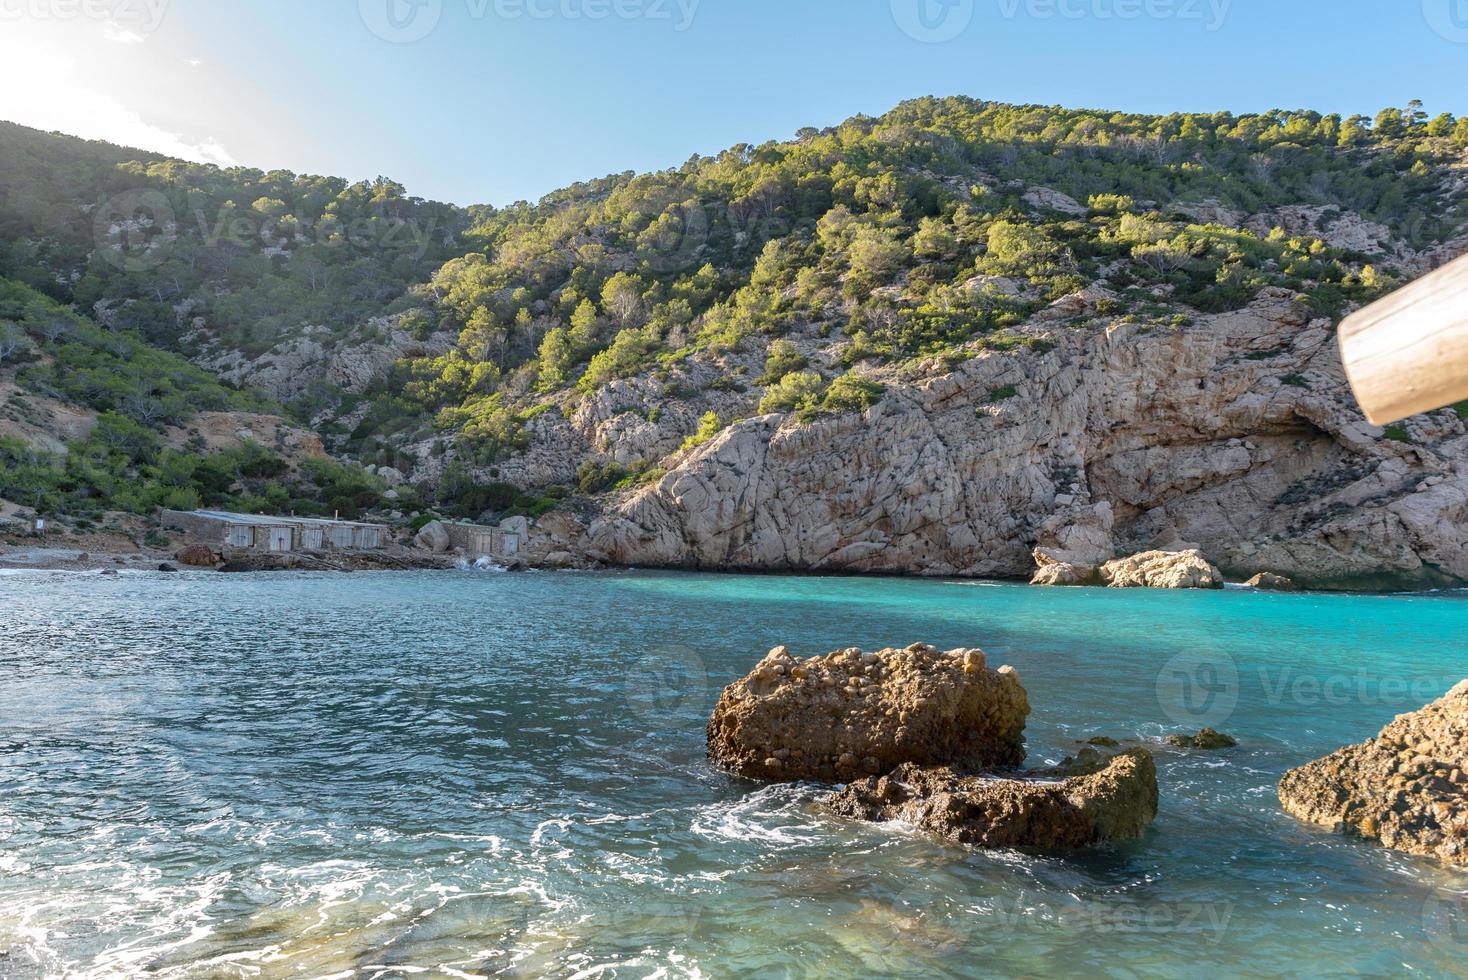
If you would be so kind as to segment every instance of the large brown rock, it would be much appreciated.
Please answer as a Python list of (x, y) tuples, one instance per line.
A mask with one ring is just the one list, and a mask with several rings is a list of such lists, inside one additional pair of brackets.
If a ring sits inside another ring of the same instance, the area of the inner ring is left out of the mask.
[(1298, 818), (1346, 834), (1377, 841), (1390, 848), (1468, 866), (1468, 683), (1466, 679), (1440, 700), (1416, 712), (1399, 716), (1375, 738), (1343, 749), (1287, 773), (1279, 785), (1279, 797), (1286, 811)]
[(1154, 757), (1144, 749), (1135, 749), (1108, 759), (1090, 750), (1088, 764), (1014, 778), (966, 775), (947, 768), (926, 769), (904, 764), (888, 775), (857, 780), (827, 799), (825, 805), (839, 814), (865, 820), (901, 820), (955, 843), (989, 848), (1008, 847), (1078, 848), (1106, 841), (1140, 838), (1156, 817), (1159, 795)]
[(219, 562), (219, 557), (209, 546), (202, 544), (193, 544), (183, 548), (175, 554), (175, 558), (180, 564), (191, 567), (214, 568)]
[(1210, 589), (1221, 589), (1224, 585), (1224, 578), (1218, 568), (1209, 563), (1199, 550), (1173, 552), (1154, 551), (1108, 562), (1100, 568), (1100, 577), (1106, 585), (1116, 588)]
[(1024, 759), (1023, 731), (1029, 708), (1026, 693), (1014, 668), (989, 669), (982, 650), (955, 650), (944, 653), (929, 645), (867, 653), (854, 648), (800, 661), (783, 646), (772, 650), (750, 675), (725, 689), (708, 726), (708, 751), (713, 761), (745, 777), (774, 781), (806, 779), (832, 782), (887, 772), (902, 764), (949, 765), (968, 770), (1018, 766)]

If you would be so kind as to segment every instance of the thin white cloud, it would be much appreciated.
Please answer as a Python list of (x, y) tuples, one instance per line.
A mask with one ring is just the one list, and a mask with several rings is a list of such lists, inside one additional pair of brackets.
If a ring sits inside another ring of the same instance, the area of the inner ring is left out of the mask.
[(135, 31), (124, 28), (110, 21), (105, 25), (104, 36), (107, 41), (115, 43), (128, 44), (142, 44), (145, 40), (144, 36)]
[(0, 118), (33, 127), (157, 152), (192, 161), (230, 166), (237, 163), (229, 151), (214, 138), (191, 139), (146, 121), (140, 114), (124, 105), (112, 94), (94, 87), (77, 73), (77, 61), (50, 44), (30, 42), (0, 34)]

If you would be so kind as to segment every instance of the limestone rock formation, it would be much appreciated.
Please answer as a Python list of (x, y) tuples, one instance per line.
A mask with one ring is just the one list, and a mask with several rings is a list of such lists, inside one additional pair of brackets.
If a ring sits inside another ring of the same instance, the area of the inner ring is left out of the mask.
[(853, 648), (801, 660), (784, 647), (773, 649), (748, 676), (725, 689), (708, 726), (708, 751), (713, 761), (745, 777), (774, 781), (806, 779), (831, 782), (888, 772), (900, 764), (951, 765), (969, 771), (1020, 765), (1024, 758), (1023, 730), (1029, 709), (1026, 693), (1013, 667), (989, 668), (980, 649), (943, 651), (920, 644), (870, 653)]
[(1468, 866), (1468, 681), (1464, 681), (1441, 699), (1416, 712), (1400, 715), (1373, 739), (1346, 748), (1287, 773), (1279, 785), (1279, 797), (1286, 811), (1302, 820), (1373, 841), (1401, 851), (1435, 857), (1455, 865)]
[(1031, 582), (1034, 586), (1088, 586), (1101, 584), (1099, 571), (1096, 567), (1049, 560), (1041, 551), (1036, 551), (1035, 557), (1038, 568)]
[[(1020, 579), (1034, 574), (1036, 548), (1067, 550), (1071, 536), (1099, 549), (1078, 568), (1184, 541), (1195, 543), (1210, 564), (1242, 580), (1265, 567), (1308, 588), (1434, 587), (1468, 582), (1468, 428), (1451, 410), (1411, 419), (1394, 439), (1364, 421), (1344, 379), (1331, 326), (1285, 289), (1267, 289), (1246, 309), (1199, 316), (1193, 324), (1164, 330), (1118, 321), (1103, 329), (1071, 330), (1036, 321), (1020, 329), (1028, 342), (1009, 351), (973, 350), (971, 359), (885, 368), (872, 376), (888, 386), (880, 402), (867, 411), (802, 419), (778, 415), (746, 418), (695, 451), (658, 458), (667, 475), (611, 502), (589, 526), (590, 545), (617, 563), (667, 567), (874, 572)], [(615, 415), (618, 399), (645, 407), (653, 394), (630, 389), (607, 398), (606, 413), (555, 420), (554, 446), (567, 448), (611, 438), (608, 425), (623, 426), (643, 459), (674, 452), (680, 433)], [(1062, 538), (1087, 510), (1105, 504), (1113, 523), (1102, 535), (1100, 520)], [(800, 338), (802, 354), (816, 363), (834, 352)], [(749, 357), (749, 374), (761, 369), (758, 353)], [(704, 400), (690, 411), (723, 407)], [(538, 460), (539, 442), (522, 458)]]
[(827, 799), (827, 806), (837, 813), (864, 820), (901, 820), (955, 843), (983, 847), (1013, 847), (1072, 848), (1140, 837), (1155, 819), (1159, 800), (1156, 767), (1150, 752), (1134, 749), (1108, 759), (1088, 749), (1092, 757), (1078, 772), (1031, 773), (1020, 779), (961, 774), (951, 769), (903, 765), (887, 775), (855, 781)]
[(1260, 591), (1289, 592), (1294, 592), (1299, 590), (1291, 578), (1267, 572), (1262, 572), (1247, 581), (1246, 585)]
[(1214, 589), (1223, 589), (1224, 579), (1220, 571), (1208, 562), (1198, 550), (1175, 552), (1154, 551), (1108, 562), (1100, 568), (1100, 577), (1107, 586), (1115, 588)]

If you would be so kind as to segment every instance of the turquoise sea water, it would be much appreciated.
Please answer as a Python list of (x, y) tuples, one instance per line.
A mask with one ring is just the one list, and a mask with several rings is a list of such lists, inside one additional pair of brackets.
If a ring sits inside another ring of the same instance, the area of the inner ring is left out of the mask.
[[(1367, 736), (1468, 676), (1468, 602), (1456, 595), (1383, 597), (1045, 590), (980, 583), (641, 574), (122, 575), (25, 574), (0, 579), (0, 976), (901, 976), (1462, 975), (1468, 970), (1468, 875), (1302, 826), (1280, 812), (1273, 788), (1285, 769)], [(704, 722), (719, 691), (780, 642), (802, 654), (917, 642), (980, 647), (1019, 670), (1035, 709), (1028, 730), (1031, 763), (1056, 761), (1090, 735), (1148, 738), (1160, 757), (1162, 813), (1144, 841), (1073, 855), (963, 851), (899, 827), (851, 824), (821, 813), (814, 787), (757, 787), (712, 771), (704, 761)], [(1239, 737), (1241, 748), (1218, 754), (1171, 751), (1159, 737), (1206, 723)]]

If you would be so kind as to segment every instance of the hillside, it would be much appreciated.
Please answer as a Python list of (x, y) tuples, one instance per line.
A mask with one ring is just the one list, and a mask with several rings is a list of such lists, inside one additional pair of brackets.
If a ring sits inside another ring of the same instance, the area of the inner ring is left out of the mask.
[(1410, 108), (1348, 118), (1305, 112), (1147, 116), (927, 98), (780, 143), (738, 147), (661, 173), (605, 177), (509, 208), (454, 208), (408, 198), (401, 187), (185, 164), (9, 126), (0, 127), (0, 275), (27, 284), (100, 326), (183, 358), (288, 409), (340, 456), (407, 476), (399, 499), (456, 514), (563, 509), (571, 545), (589, 555), (648, 564), (1020, 576), (1035, 545), (1083, 536), (1097, 549), (1198, 542), (1230, 571), (1281, 570), (1324, 585), (1457, 582), (1468, 577), (1454, 511), (1468, 498), (1455, 475), (1465, 453), (1462, 421), (1450, 411), (1381, 432), (1360, 421), (1334, 362), (1331, 329), (1344, 313), (1468, 248), (1468, 121)]

